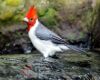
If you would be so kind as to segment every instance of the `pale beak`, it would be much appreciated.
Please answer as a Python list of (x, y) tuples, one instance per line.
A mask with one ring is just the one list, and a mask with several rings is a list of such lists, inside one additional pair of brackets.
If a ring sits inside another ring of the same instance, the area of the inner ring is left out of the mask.
[(26, 22), (29, 22), (29, 20), (25, 17), (23, 20)]

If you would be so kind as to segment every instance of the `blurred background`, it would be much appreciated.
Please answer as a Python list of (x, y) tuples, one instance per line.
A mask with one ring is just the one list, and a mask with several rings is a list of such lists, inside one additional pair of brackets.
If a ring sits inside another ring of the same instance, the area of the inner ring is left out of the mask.
[[(27, 67), (26, 65), (27, 63), (32, 65), (33, 57), (40, 58), (40, 56), (38, 56), (34, 55), (34, 53), (38, 54), (37, 53), (35, 49), (31, 43), (29, 38), (28, 37), (27, 29), (27, 25), (23, 23), (23, 19), (30, 6), (34, 5), (37, 9), (39, 17), (39, 20), (50, 29), (58, 34), (63, 38), (70, 44), (72, 44), (90, 51), (90, 57), (87, 57), (83, 55), (79, 54), (72, 54), (76, 52), (69, 52), (69, 54), (64, 54), (62, 58), (66, 61), (64, 63), (68, 65), (64, 66), (65, 68), (66, 66), (66, 72), (71, 73), (71, 76), (75, 74), (75, 75), (79, 75), (85, 74), (89, 71), (94, 75), (96, 76), (95, 79), (92, 76), (92, 79), (78, 79), (80, 78), (72, 79), (67, 79), (69, 80), (99, 80), (100, 78), (100, 61), (99, 63), (100, 57), (100, 0), (0, 0), (0, 55), (0, 80), (34, 80), (36, 79), (26, 79), (26, 77), (29, 78), (29, 76), (22, 74), (21, 76), (20, 70)], [(27, 53), (33, 53), (31, 54), (26, 55), (28, 54)], [(89, 78), (92, 75), (88, 75)], [(5, 76), (9, 78), (5, 79)], [(36, 75), (34, 74), (31, 72), (32, 75)], [(67, 80), (65, 79), (59, 79), (62, 80)], [(43, 80), (45, 79), (41, 79), (39, 80)], [(50, 79), (53, 80), (55, 79)]]
[[(95, 48), (96, 50), (100, 50), (100, 31), (99, 27), (100, 21), (99, 23), (100, 17), (100, 1), (98, 0), (61, 0), (52, 0), (54, 1), (48, 0), (10, 0), (0, 0), (0, 40), (1, 38), (0, 43), (1, 44), (3, 45), (0, 45), (0, 53), (4, 53), (6, 51), (5, 48), (8, 50), (9, 49), (16, 48), (20, 46), (20, 48), (27, 47), (27, 42), (28, 43), (30, 43), (29, 39), (28, 39), (26, 31), (25, 31), (27, 26), (22, 23), (24, 17), (26, 13), (30, 6), (34, 5), (37, 8), (40, 21), (49, 28), (53, 30), (68, 41), (70, 44), (77, 45), (81, 47), (82, 47), (93, 50)], [(28, 44), (29, 45), (31, 44)]]

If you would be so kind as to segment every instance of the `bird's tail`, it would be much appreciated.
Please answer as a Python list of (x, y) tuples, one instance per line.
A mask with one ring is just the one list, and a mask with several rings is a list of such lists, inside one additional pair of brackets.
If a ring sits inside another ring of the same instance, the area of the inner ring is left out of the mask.
[(72, 45), (66, 45), (68, 48), (81, 53), (88, 53), (82, 48), (80, 48), (76, 46)]
[(89, 57), (90, 56), (85, 49), (72, 45), (65, 44), (67, 45), (63, 46), (65, 45), (62, 46), (61, 44), (60, 48), (64, 51), (68, 50), (69, 49), (76, 51), (80, 53), (84, 53), (82, 54), (85, 55)]

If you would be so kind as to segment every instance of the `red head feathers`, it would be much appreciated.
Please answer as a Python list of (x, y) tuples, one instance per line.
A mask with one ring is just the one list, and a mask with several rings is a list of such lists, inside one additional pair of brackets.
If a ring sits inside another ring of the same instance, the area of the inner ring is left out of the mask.
[(33, 6), (32, 5), (27, 13), (25, 18), (24, 19), (25, 23), (26, 21), (28, 25), (28, 32), (32, 26), (33, 27), (34, 27), (34, 23), (35, 24), (37, 19), (38, 19), (37, 11), (35, 7)]
[(29, 10), (26, 15), (26, 16), (28, 19), (32, 18), (37, 19), (37, 11), (35, 7), (33, 6), (31, 6)]

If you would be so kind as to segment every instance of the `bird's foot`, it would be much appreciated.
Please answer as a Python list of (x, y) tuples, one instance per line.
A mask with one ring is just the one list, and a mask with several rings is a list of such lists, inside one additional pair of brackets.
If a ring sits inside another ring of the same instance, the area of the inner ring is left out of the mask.
[(58, 55), (49, 56), (52, 58), (55, 59), (59, 59)]
[(54, 62), (56, 60), (50, 57), (47, 57), (43, 59), (43, 61), (50, 62)]

